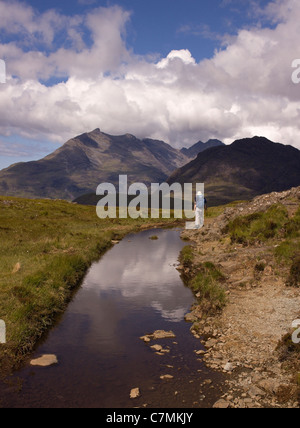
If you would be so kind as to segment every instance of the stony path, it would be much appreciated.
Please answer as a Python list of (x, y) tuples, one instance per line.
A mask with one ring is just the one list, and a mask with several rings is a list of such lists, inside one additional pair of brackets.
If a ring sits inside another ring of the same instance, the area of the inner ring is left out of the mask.
[[(215, 406), (219, 407), (299, 407), (295, 397), (296, 385), (291, 384), (291, 374), (284, 371), (276, 353), (276, 348), (282, 337), (290, 331), (294, 320), (300, 318), (300, 289), (286, 287), (283, 272), (278, 271), (273, 253), (274, 247), (262, 246), (254, 247), (232, 246), (229, 241), (219, 233), (226, 220), (223, 215), (218, 224), (215, 220), (207, 222), (204, 233), (186, 232), (195, 244), (195, 262), (213, 261), (227, 277), (228, 303), (221, 315), (202, 319), (200, 308), (195, 308), (194, 313), (201, 333), (206, 335), (204, 343), (207, 350), (204, 359), (209, 367), (227, 372), (230, 376), (227, 382), (228, 390)], [(285, 193), (285, 199), (278, 194), (262, 199), (268, 206), (274, 203), (274, 197), (289, 204), (290, 195)], [(256, 201), (241, 210), (246, 213), (252, 212), (260, 203)], [(259, 274), (255, 269), (258, 259), (267, 267)], [(233, 209), (229, 215), (233, 216)]]

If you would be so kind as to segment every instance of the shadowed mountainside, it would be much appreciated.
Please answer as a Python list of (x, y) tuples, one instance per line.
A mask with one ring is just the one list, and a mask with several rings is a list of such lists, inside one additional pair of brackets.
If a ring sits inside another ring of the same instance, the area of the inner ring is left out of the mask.
[(275, 191), (283, 191), (300, 185), (300, 151), (293, 147), (271, 142), (263, 137), (254, 137), (235, 141), (232, 145), (216, 147), (199, 154), (197, 158), (173, 173), (168, 180), (169, 185), (175, 182), (184, 183), (205, 183), (205, 192), (210, 205), (216, 205), (233, 201), (250, 199), (258, 195)]

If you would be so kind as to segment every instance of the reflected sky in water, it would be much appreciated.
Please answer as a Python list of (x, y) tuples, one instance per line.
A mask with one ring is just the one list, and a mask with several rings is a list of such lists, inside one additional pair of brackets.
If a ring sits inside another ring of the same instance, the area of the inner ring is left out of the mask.
[[(77, 362), (79, 358), (89, 358), (93, 355), (97, 355), (97, 359), (115, 356), (128, 355), (128, 340), (132, 342), (130, 347), (132, 354), (139, 344), (138, 337), (152, 332), (157, 329), (175, 329), (174, 324), (184, 323), (184, 315), (189, 311), (194, 299), (191, 291), (184, 286), (177, 269), (179, 253), (184, 244), (180, 237), (180, 232), (175, 230), (151, 230), (128, 236), (104, 255), (100, 261), (93, 264), (86, 276), (81, 288), (70, 304), (61, 322), (50, 334), (45, 346), (39, 351), (43, 353), (55, 353), (60, 347), (62, 353), (74, 353)], [(158, 240), (149, 239), (154, 234), (158, 236)]]
[(183, 286), (176, 269), (180, 249), (183, 245), (178, 232), (171, 230), (158, 232), (159, 240), (152, 240), (148, 239), (156, 232), (148, 231), (134, 236), (130, 236), (111, 250), (102, 261), (91, 268), (82, 286), (87, 290), (92, 291), (99, 297), (104, 297), (108, 294), (118, 294), (124, 299), (123, 304), (127, 306), (133, 306), (138, 310), (149, 307), (159, 312), (162, 317), (169, 321), (181, 322), (191, 303), (191, 292)]
[[(184, 244), (180, 239), (180, 230), (151, 230), (128, 236), (104, 255), (101, 260), (91, 267), (82, 285), (58, 323), (49, 333), (33, 354), (34, 359), (44, 354), (57, 354), (59, 364), (44, 370), (27, 366), (16, 374), (24, 380), (21, 394), (0, 394), (0, 402), (15, 406), (44, 407), (54, 406), (71, 407), (93, 406), (97, 407), (130, 406), (129, 392), (131, 387), (139, 385), (144, 391), (155, 383), (157, 389), (161, 382), (161, 359), (154, 355), (152, 350), (139, 337), (159, 329), (175, 331), (176, 343), (169, 340), (165, 343), (171, 347), (170, 355), (163, 357), (173, 365), (175, 354), (180, 368), (185, 366), (188, 373), (196, 371), (199, 366), (193, 351), (197, 345), (193, 336), (189, 333), (190, 325), (184, 322), (184, 315), (189, 311), (194, 299), (192, 292), (184, 286), (176, 269), (179, 253)], [(158, 235), (158, 240), (149, 240), (152, 235)], [(156, 402), (160, 403), (159, 389)], [(181, 374), (185, 380), (185, 373), (183, 369)], [(183, 381), (178, 379), (180, 386)]]

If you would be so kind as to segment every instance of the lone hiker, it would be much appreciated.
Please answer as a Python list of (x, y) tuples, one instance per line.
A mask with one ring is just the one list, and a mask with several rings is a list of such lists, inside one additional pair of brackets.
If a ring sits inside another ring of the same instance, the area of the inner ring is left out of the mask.
[(205, 200), (204, 196), (201, 191), (199, 191), (196, 196), (195, 201), (195, 207), (196, 219), (195, 224), (197, 229), (200, 229), (204, 224), (204, 216)]

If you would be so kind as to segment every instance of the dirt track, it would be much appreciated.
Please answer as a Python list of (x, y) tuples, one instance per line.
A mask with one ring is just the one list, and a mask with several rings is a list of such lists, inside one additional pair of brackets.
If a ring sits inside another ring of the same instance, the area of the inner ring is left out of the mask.
[[(205, 319), (201, 313), (200, 307), (196, 307), (193, 313), (197, 319), (195, 326), (200, 329), (199, 334), (205, 334), (207, 353), (203, 356), (208, 367), (229, 372), (228, 391), (216, 405), (216, 407), (299, 407), (297, 396), (297, 386), (294, 382), (293, 373), (286, 371), (279, 358), (276, 348), (283, 335), (291, 331), (292, 322), (300, 317), (300, 295), (299, 288), (286, 287), (287, 270), (278, 268), (274, 255), (274, 242), (252, 246), (232, 245), (229, 238), (220, 232), (228, 220), (238, 216), (263, 210), (274, 204), (279, 202), (286, 206), (290, 215), (294, 214), (300, 200), (300, 188), (287, 192), (259, 197), (250, 203), (227, 209), (219, 218), (207, 221), (204, 229), (199, 232), (189, 231), (184, 233), (195, 243), (195, 264), (207, 261), (213, 261), (227, 277), (226, 284), (228, 303), (222, 313)], [(255, 267), (259, 259), (265, 266), (263, 272), (257, 272)]]

